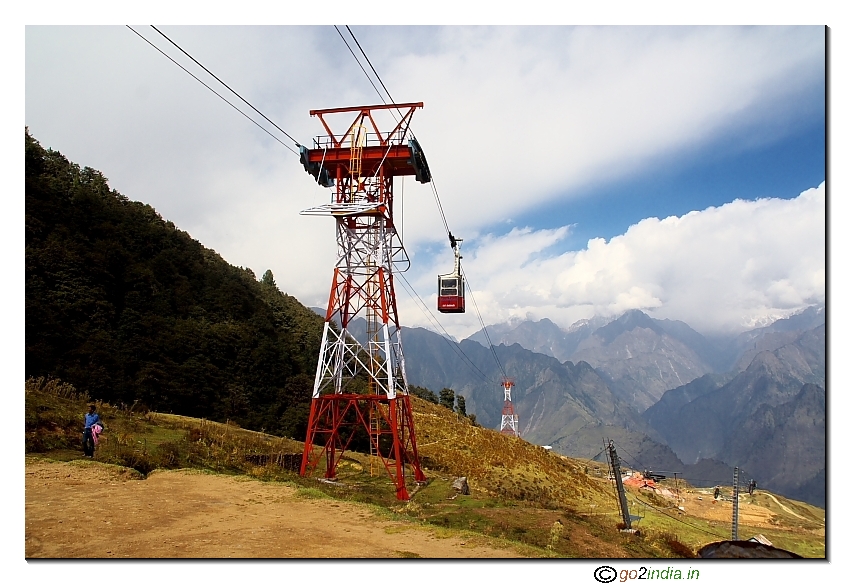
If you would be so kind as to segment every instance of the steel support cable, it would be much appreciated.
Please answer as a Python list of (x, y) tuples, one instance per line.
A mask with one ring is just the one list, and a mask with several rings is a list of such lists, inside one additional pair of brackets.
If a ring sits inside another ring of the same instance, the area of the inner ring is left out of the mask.
[(175, 60), (130, 26), (125, 24), (128, 28), (143, 40), (196, 80), (230, 106), (266, 133), (273, 139), (289, 150), (294, 154), (299, 155), (292, 148), (281, 140), (236, 106)]
[[(595, 461), (596, 460), (594, 459), (607, 450), (607, 446), (605, 446), (596, 454), (592, 457), (588, 459), (591, 461)], [(561, 439), (557, 440), (560, 441), (560, 440)]]
[[(370, 67), (373, 72), (386, 93), (391, 103), (394, 101), (391, 95), (372, 64), (356, 37), (351, 30), (347, 24), (345, 27), (349, 33), (363, 55)], [(400, 110), (398, 114), (401, 114)]]
[[(727, 479), (714, 481), (715, 480), (694, 480), (688, 479), (683, 476), (682, 479), (686, 481), (690, 484), (699, 487), (710, 487), (716, 485), (731, 486), (732, 482)], [(700, 486), (700, 484), (705, 484), (711, 486)]]
[(625, 453), (631, 460), (634, 465), (633, 465), (636, 469), (639, 465), (635, 456), (634, 456), (625, 450), (623, 449), (621, 445), (617, 445), (617, 449), (621, 452), (621, 458), (622, 456), (623, 458), (622, 453)]
[(467, 276), (461, 267), (461, 272), (466, 283), (466, 289), (473, 301), (473, 305), (487, 340), (492, 354), (501, 372), (503, 377), (508, 377), (496, 353), (495, 349), (488, 333), (473, 293)]
[[(707, 534), (718, 537), (725, 537), (725, 535), (709, 531), (671, 515), (656, 507), (646, 502), (641, 500), (633, 494), (632, 495), (633, 500), (654, 510), (667, 517), (678, 522)], [(606, 490), (607, 495), (612, 497), (619, 503), (618, 498), (612, 493)]]
[(438, 193), (434, 178), (431, 176), (430, 184), (434, 195), (435, 201), (443, 223), (446, 232), (449, 237), (451, 233)]
[(358, 64), (363, 72), (366, 76), (370, 83), (378, 94), (382, 101), (386, 104), (386, 101), (379, 91), (354, 52), (351, 47), (342, 34), (338, 27), (335, 25), (333, 26)]
[[(499, 368), (502, 373), (503, 377), (507, 376), (503, 367), (497, 356), (494, 348), (487, 331), (476, 302), (470, 288), (470, 296), (472, 297), (476, 312), (483, 329), (492, 353)], [(386, 105), (387, 103), (380, 91), (377, 88), (349, 44), (345, 39), (338, 27), (335, 24), (334, 27), (354, 58), (381, 99)], [(451, 236), (451, 232), (440, 200), (433, 175), (430, 175), (430, 182), (437, 206), (446, 231), (447, 235)], [(391, 95), (354, 34), (346, 24), (347, 30), (355, 42), (381, 85), (384, 89), (388, 98), (392, 101)], [(415, 138), (414, 132), (410, 129), (411, 135)], [(467, 287), (469, 290), (468, 279), (467, 281)]]
[[(728, 478), (723, 480), (715, 481), (705, 480), (701, 480), (691, 481), (686, 479), (683, 474), (682, 479), (691, 484), (696, 485), (696, 482), (700, 482), (715, 485), (732, 485), (732, 483), (728, 481)], [(636, 458), (631, 454), (622, 448), (619, 444), (617, 449), (626, 454), (626, 456), (630, 458), (634, 464), (634, 468), (638, 468), (640, 464), (638, 464)], [(739, 467), (739, 472), (742, 473), (744, 472)], [(661, 473), (665, 473), (661, 470), (655, 470)], [(668, 470), (667, 474), (672, 473), (679, 473), (677, 472), (669, 472)]]
[[(363, 66), (360, 60), (351, 47), (337, 26), (333, 26), (353, 57), (384, 104), (386, 105), (387, 101), (380, 92)], [(375, 70), (356, 38), (346, 24), (346, 28), (351, 35), (363, 55), (374, 72)], [(373, 175), (373, 179), (377, 175), (390, 151), (392, 145), (389, 143), (387, 149)], [(410, 121), (409, 119), (402, 134), (406, 134), (410, 129)], [(395, 121), (399, 121), (391, 109), (389, 111)], [(375, 71), (375, 74), (379, 81), (386, 91), (386, 88)], [(390, 96), (388, 90), (386, 95)], [(399, 116), (401, 114), (399, 109)]]
[(175, 42), (153, 25), (149, 25), (157, 32), (210, 75), (266, 120), (295, 143), (296, 147), (302, 145), (288, 133), (280, 127), (228, 85), (193, 57)]
[(747, 472), (739, 467), (739, 477), (741, 484), (745, 481), (749, 482), (751, 480), (757, 481), (755, 477), (751, 475)]
[[(392, 103), (393, 99), (386, 86), (354, 34), (348, 25), (344, 26), (356, 44), (390, 101)], [(384, 104), (387, 104), (387, 101), (375, 85), (365, 68), (344, 37), (338, 27), (334, 27), (367, 78)], [(444, 225), (447, 235), (451, 234), (439, 196), (434, 179), (432, 174), (430, 183), (437, 207)], [(408, 128), (413, 138), (415, 138), (415, 134), (408, 123)], [(389, 110), (393, 118), (397, 120), (392, 110)], [(399, 115), (402, 115), (400, 110), (398, 110)]]
[(413, 287), (400, 272), (399, 274), (404, 284), (405, 290), (418, 307), (428, 319), (443, 331), (442, 333), (437, 332), (450, 346), (460, 357), (469, 368), (481, 376), (481, 379), (489, 384), (493, 381), (482, 371), (477, 366), (458, 344), (449, 338), (449, 334), (442, 325), (430, 311), (427, 305), (417, 293)]
[(723, 538), (727, 535), (724, 534), (718, 534), (718, 533), (706, 530), (693, 524), (682, 520), (672, 515), (665, 512), (661, 509), (640, 499), (633, 495), (632, 494), (633, 499), (638, 503), (646, 506), (671, 519), (681, 523), (694, 529), (710, 535)]

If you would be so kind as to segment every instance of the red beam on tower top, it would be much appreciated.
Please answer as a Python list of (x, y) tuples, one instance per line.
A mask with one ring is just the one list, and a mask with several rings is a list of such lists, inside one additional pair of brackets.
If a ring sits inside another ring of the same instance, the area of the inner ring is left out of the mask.
[(342, 113), (346, 112), (359, 111), (363, 112), (371, 110), (391, 109), (412, 108), (420, 108), (424, 107), (424, 102), (418, 102), (416, 103), (392, 104), (383, 104), (364, 106), (359, 106), (339, 108), (334, 108), (310, 110), (310, 115), (313, 116), (331, 113)]
[[(414, 103), (380, 105), (312, 110), (310, 114), (319, 117), (326, 135), (316, 137), (312, 148), (301, 147), (301, 161), (305, 169), (323, 186), (336, 186), (334, 203), (371, 202), (380, 201), (392, 204), (392, 177), (414, 175), (420, 183), (430, 182), (430, 172), (422, 150), (415, 138), (408, 136), (410, 123), (414, 112), (424, 104)], [(389, 131), (382, 131), (372, 112), (377, 110), (395, 110), (399, 113)], [(346, 119), (345, 132), (336, 134), (328, 122), (330, 117)], [(386, 219), (392, 220), (391, 209)]]
[[(310, 116), (318, 116), (325, 129), (333, 147), (340, 148), (345, 141), (351, 134), (353, 129), (357, 127), (359, 120), (361, 124), (368, 119), (381, 146), (385, 146), (395, 136), (402, 140), (415, 110), (424, 106), (423, 102), (417, 103), (395, 104), (342, 108), (336, 108), (320, 110), (310, 110)], [(402, 109), (407, 109), (395, 127), (387, 133), (386, 139), (378, 128), (377, 123), (371, 113), (375, 110), (386, 110), (389, 109), (396, 109), (401, 113)], [(359, 112), (356, 117), (345, 133), (339, 136), (335, 135), (323, 117), (327, 114), (347, 113), (348, 112)]]

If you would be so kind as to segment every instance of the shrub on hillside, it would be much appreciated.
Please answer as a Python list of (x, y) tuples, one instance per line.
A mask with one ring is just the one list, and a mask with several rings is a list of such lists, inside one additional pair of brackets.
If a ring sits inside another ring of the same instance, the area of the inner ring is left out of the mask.
[(57, 449), (80, 449), (84, 413), (87, 409), (88, 394), (79, 391), (72, 385), (53, 378), (38, 377), (27, 379), (25, 383), (25, 452), (42, 453)]

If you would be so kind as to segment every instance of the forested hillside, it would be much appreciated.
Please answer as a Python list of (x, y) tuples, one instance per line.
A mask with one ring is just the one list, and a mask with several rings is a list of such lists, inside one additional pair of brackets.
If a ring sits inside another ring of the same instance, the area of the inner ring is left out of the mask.
[(26, 322), (26, 376), (55, 376), (87, 391), (94, 398), (129, 404), (138, 401), (155, 410), (220, 420), (230, 419), (243, 426), (296, 437), (304, 431), (323, 320), (292, 297), (278, 291), (270, 270), (258, 282), (252, 270), (235, 267), (163, 218), (151, 206), (130, 200), (110, 187), (101, 172), (74, 164), (57, 152), (46, 150), (26, 132), (25, 154), (26, 198), (25, 298)]

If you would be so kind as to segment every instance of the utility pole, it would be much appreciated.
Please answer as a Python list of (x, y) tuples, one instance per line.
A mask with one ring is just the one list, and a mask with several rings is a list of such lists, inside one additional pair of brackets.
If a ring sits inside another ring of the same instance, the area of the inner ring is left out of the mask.
[(732, 529), (732, 540), (737, 541), (738, 539), (739, 498), (739, 468), (735, 466), (733, 477), (733, 506)]
[(678, 472), (674, 472), (674, 478), (675, 484), (677, 508), (681, 504), (681, 500), (679, 492), (677, 476)]
[(608, 446), (612, 468), (614, 475), (618, 493), (618, 497), (624, 524), (626, 530), (631, 530), (631, 517), (628, 510), (628, 507), (620, 470), (620, 464), (613, 440), (610, 440)]

